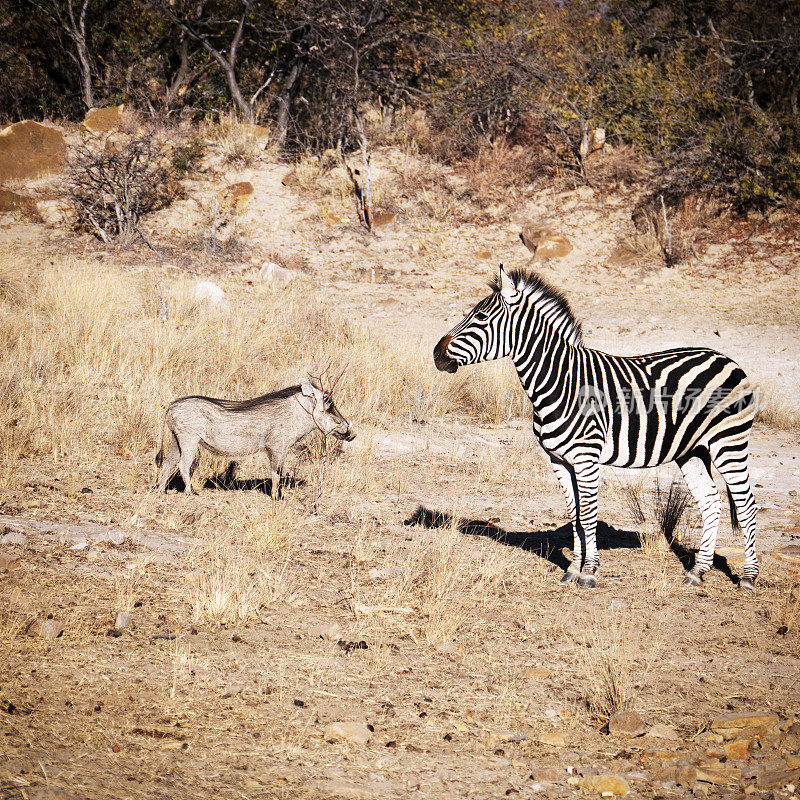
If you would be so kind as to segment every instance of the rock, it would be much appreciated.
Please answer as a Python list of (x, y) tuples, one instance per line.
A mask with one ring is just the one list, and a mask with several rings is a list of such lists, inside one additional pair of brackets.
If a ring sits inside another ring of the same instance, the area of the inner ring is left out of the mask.
[(327, 641), (337, 641), (342, 638), (343, 633), (342, 629), (338, 623), (334, 622), (320, 625), (310, 629), (309, 634), (312, 638), (320, 638)]
[(611, 716), (608, 724), (609, 732), (613, 735), (631, 738), (637, 737), (643, 735), (647, 730), (647, 726), (643, 718), (636, 711), (620, 711)]
[(124, 103), (113, 107), (106, 107), (92, 108), (88, 110), (82, 123), (82, 128), (86, 131), (94, 135), (109, 133), (118, 129), (123, 119), (123, 114), (125, 107)]
[(616, 599), (612, 599), (610, 606), (610, 610), (615, 613), (626, 611), (628, 609), (628, 605), (625, 601), (618, 598), (614, 598)]
[(573, 246), (565, 236), (558, 234), (553, 234), (541, 239), (534, 254), (535, 259), (540, 260), (559, 258), (564, 257), (572, 251)]
[(0, 553), (0, 569), (5, 570), (9, 570), (13, 569), (19, 565), (20, 559), (18, 556), (12, 556), (4, 553)]
[(589, 152), (592, 153), (600, 151), (604, 148), (606, 140), (606, 130), (603, 128), (596, 128), (591, 131), (590, 139)]
[(254, 193), (254, 186), (249, 180), (232, 184), (223, 189), (219, 194), (221, 205), (232, 209), (237, 212), (243, 211)]
[(7, 545), (27, 546), (27, 536), (20, 532), (6, 527), (6, 531), (0, 539), (0, 544)]
[(541, 240), (548, 236), (556, 235), (555, 231), (546, 223), (539, 223), (527, 222), (522, 225), (521, 231), (519, 234), (521, 241), (530, 252), (535, 254), (537, 247)]
[(677, 732), (673, 728), (661, 723), (653, 725), (646, 733), (645, 736), (668, 740), (679, 740), (680, 738)]
[(691, 790), (694, 789), (697, 782), (697, 767), (689, 765), (687, 766), (679, 766), (676, 770), (674, 781), (680, 785), (685, 786)]
[(386, 227), (392, 224), (396, 221), (397, 217), (396, 213), (390, 212), (380, 211), (373, 214), (372, 223), (373, 227)]
[(752, 748), (753, 743), (753, 739), (741, 739), (725, 744), (723, 749), (726, 757), (729, 760), (740, 760), (746, 758)]
[(259, 278), (263, 281), (279, 289), (284, 288), (292, 282), (294, 275), (291, 271), (273, 262), (268, 261), (264, 263), (259, 271)]
[(792, 754), (786, 756), (787, 767), (792, 770), (800, 769), (800, 754), (796, 755), (790, 755)]
[(30, 217), (34, 221), (41, 222), (42, 218), (38, 210), (36, 203), (30, 198), (8, 190), (0, 188), (0, 213), (8, 213), (19, 212)]
[(528, 667), (523, 671), (523, 675), (525, 678), (544, 679), (550, 677), (551, 673), (549, 669), (542, 667)]
[(741, 769), (724, 765), (718, 766), (700, 766), (696, 767), (696, 780), (720, 786), (737, 786), (742, 776)]
[(299, 186), (299, 180), (295, 171), (293, 170), (284, 176), (281, 180), (281, 185), (288, 187), (294, 187)]
[(0, 131), (0, 181), (16, 180), (20, 181), (59, 171), (64, 167), (66, 158), (66, 146), (63, 134), (57, 129), (29, 120), (25, 120), (8, 126)]
[(28, 623), (24, 632), (29, 636), (47, 639), (54, 639), (60, 636), (64, 632), (64, 627), (54, 619), (32, 618)]
[(331, 742), (347, 741), (353, 744), (361, 745), (365, 745), (372, 739), (372, 733), (368, 727), (364, 724), (359, 722), (346, 722), (340, 722), (332, 723), (325, 728), (324, 737), (326, 741)]
[(120, 611), (116, 613), (114, 627), (117, 630), (121, 630), (129, 626), (131, 622), (132, 616), (131, 612), (125, 611)]
[(706, 731), (694, 737), (694, 741), (701, 745), (718, 745), (723, 743), (724, 738), (720, 735), (711, 731)]
[(210, 281), (202, 281), (196, 285), (194, 292), (194, 296), (196, 300), (209, 306), (219, 309), (223, 309), (227, 306), (227, 302), (225, 292), (216, 284)]
[(711, 730), (720, 735), (725, 739), (741, 738), (740, 734), (743, 729), (757, 729), (763, 733), (770, 733), (778, 731), (779, 719), (777, 714), (770, 712), (749, 712), (747, 713), (739, 713), (721, 714), (711, 720), (710, 725)]
[(537, 742), (543, 744), (555, 747), (562, 747), (566, 746), (566, 741), (565, 737), (562, 733), (555, 731), (551, 732), (545, 733), (537, 737)]
[(790, 566), (800, 568), (800, 545), (794, 544), (789, 544), (775, 550), (771, 554), (773, 558)]
[(800, 778), (800, 770), (763, 769), (758, 772), (756, 779), (756, 783), (757, 787), (762, 789), (777, 788), (783, 788), (792, 784), (796, 785)]
[(581, 789), (604, 796), (622, 796), (630, 793), (630, 787), (627, 780), (622, 776), (611, 774), (604, 774), (602, 775), (596, 775), (584, 776), (580, 778), (578, 785)]

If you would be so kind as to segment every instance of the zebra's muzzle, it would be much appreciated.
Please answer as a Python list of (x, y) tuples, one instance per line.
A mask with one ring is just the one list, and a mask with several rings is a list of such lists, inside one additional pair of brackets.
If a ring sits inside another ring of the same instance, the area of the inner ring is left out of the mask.
[(433, 352), (434, 362), (438, 370), (453, 373), (457, 372), (458, 366), (457, 362), (448, 355), (446, 351), (450, 341), (450, 334), (443, 337), (436, 345)]

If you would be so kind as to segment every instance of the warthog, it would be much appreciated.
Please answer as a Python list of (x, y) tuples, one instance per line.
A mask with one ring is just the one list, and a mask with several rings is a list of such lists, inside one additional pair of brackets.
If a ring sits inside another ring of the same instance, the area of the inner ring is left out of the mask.
[(166, 411), (165, 424), (170, 434), (170, 443), (165, 456), (165, 442), (156, 457), (156, 465), (161, 467), (158, 490), (164, 492), (170, 479), (178, 468), (185, 484), (185, 491), (192, 495), (191, 474), (199, 445), (214, 453), (234, 460), (227, 474), (232, 477), (235, 460), (259, 452), (267, 453), (271, 466), (271, 497), (278, 498), (280, 491), (280, 481), (287, 452), (314, 430), (349, 441), (355, 438), (348, 422), (337, 409), (330, 395), (316, 377), (302, 378), (300, 384), (249, 400), (234, 401), (198, 396), (185, 397), (173, 401)]

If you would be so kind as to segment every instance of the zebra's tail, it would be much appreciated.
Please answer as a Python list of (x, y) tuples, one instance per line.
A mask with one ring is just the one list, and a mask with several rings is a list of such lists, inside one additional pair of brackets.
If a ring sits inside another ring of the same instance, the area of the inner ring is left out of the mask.
[(741, 532), (741, 527), (739, 522), (735, 504), (730, 487), (726, 486), (729, 504), (732, 528), (734, 533), (738, 533)]

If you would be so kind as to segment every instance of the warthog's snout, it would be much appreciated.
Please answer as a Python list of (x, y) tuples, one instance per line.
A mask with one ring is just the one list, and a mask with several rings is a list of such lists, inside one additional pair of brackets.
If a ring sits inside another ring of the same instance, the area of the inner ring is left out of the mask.
[(355, 432), (348, 428), (346, 432), (338, 435), (338, 439), (339, 438), (345, 441), (353, 441), (356, 437)]
[(458, 366), (456, 361), (447, 354), (447, 348), (450, 344), (451, 338), (448, 333), (438, 342), (433, 351), (434, 363), (438, 370), (453, 373), (457, 372)]

